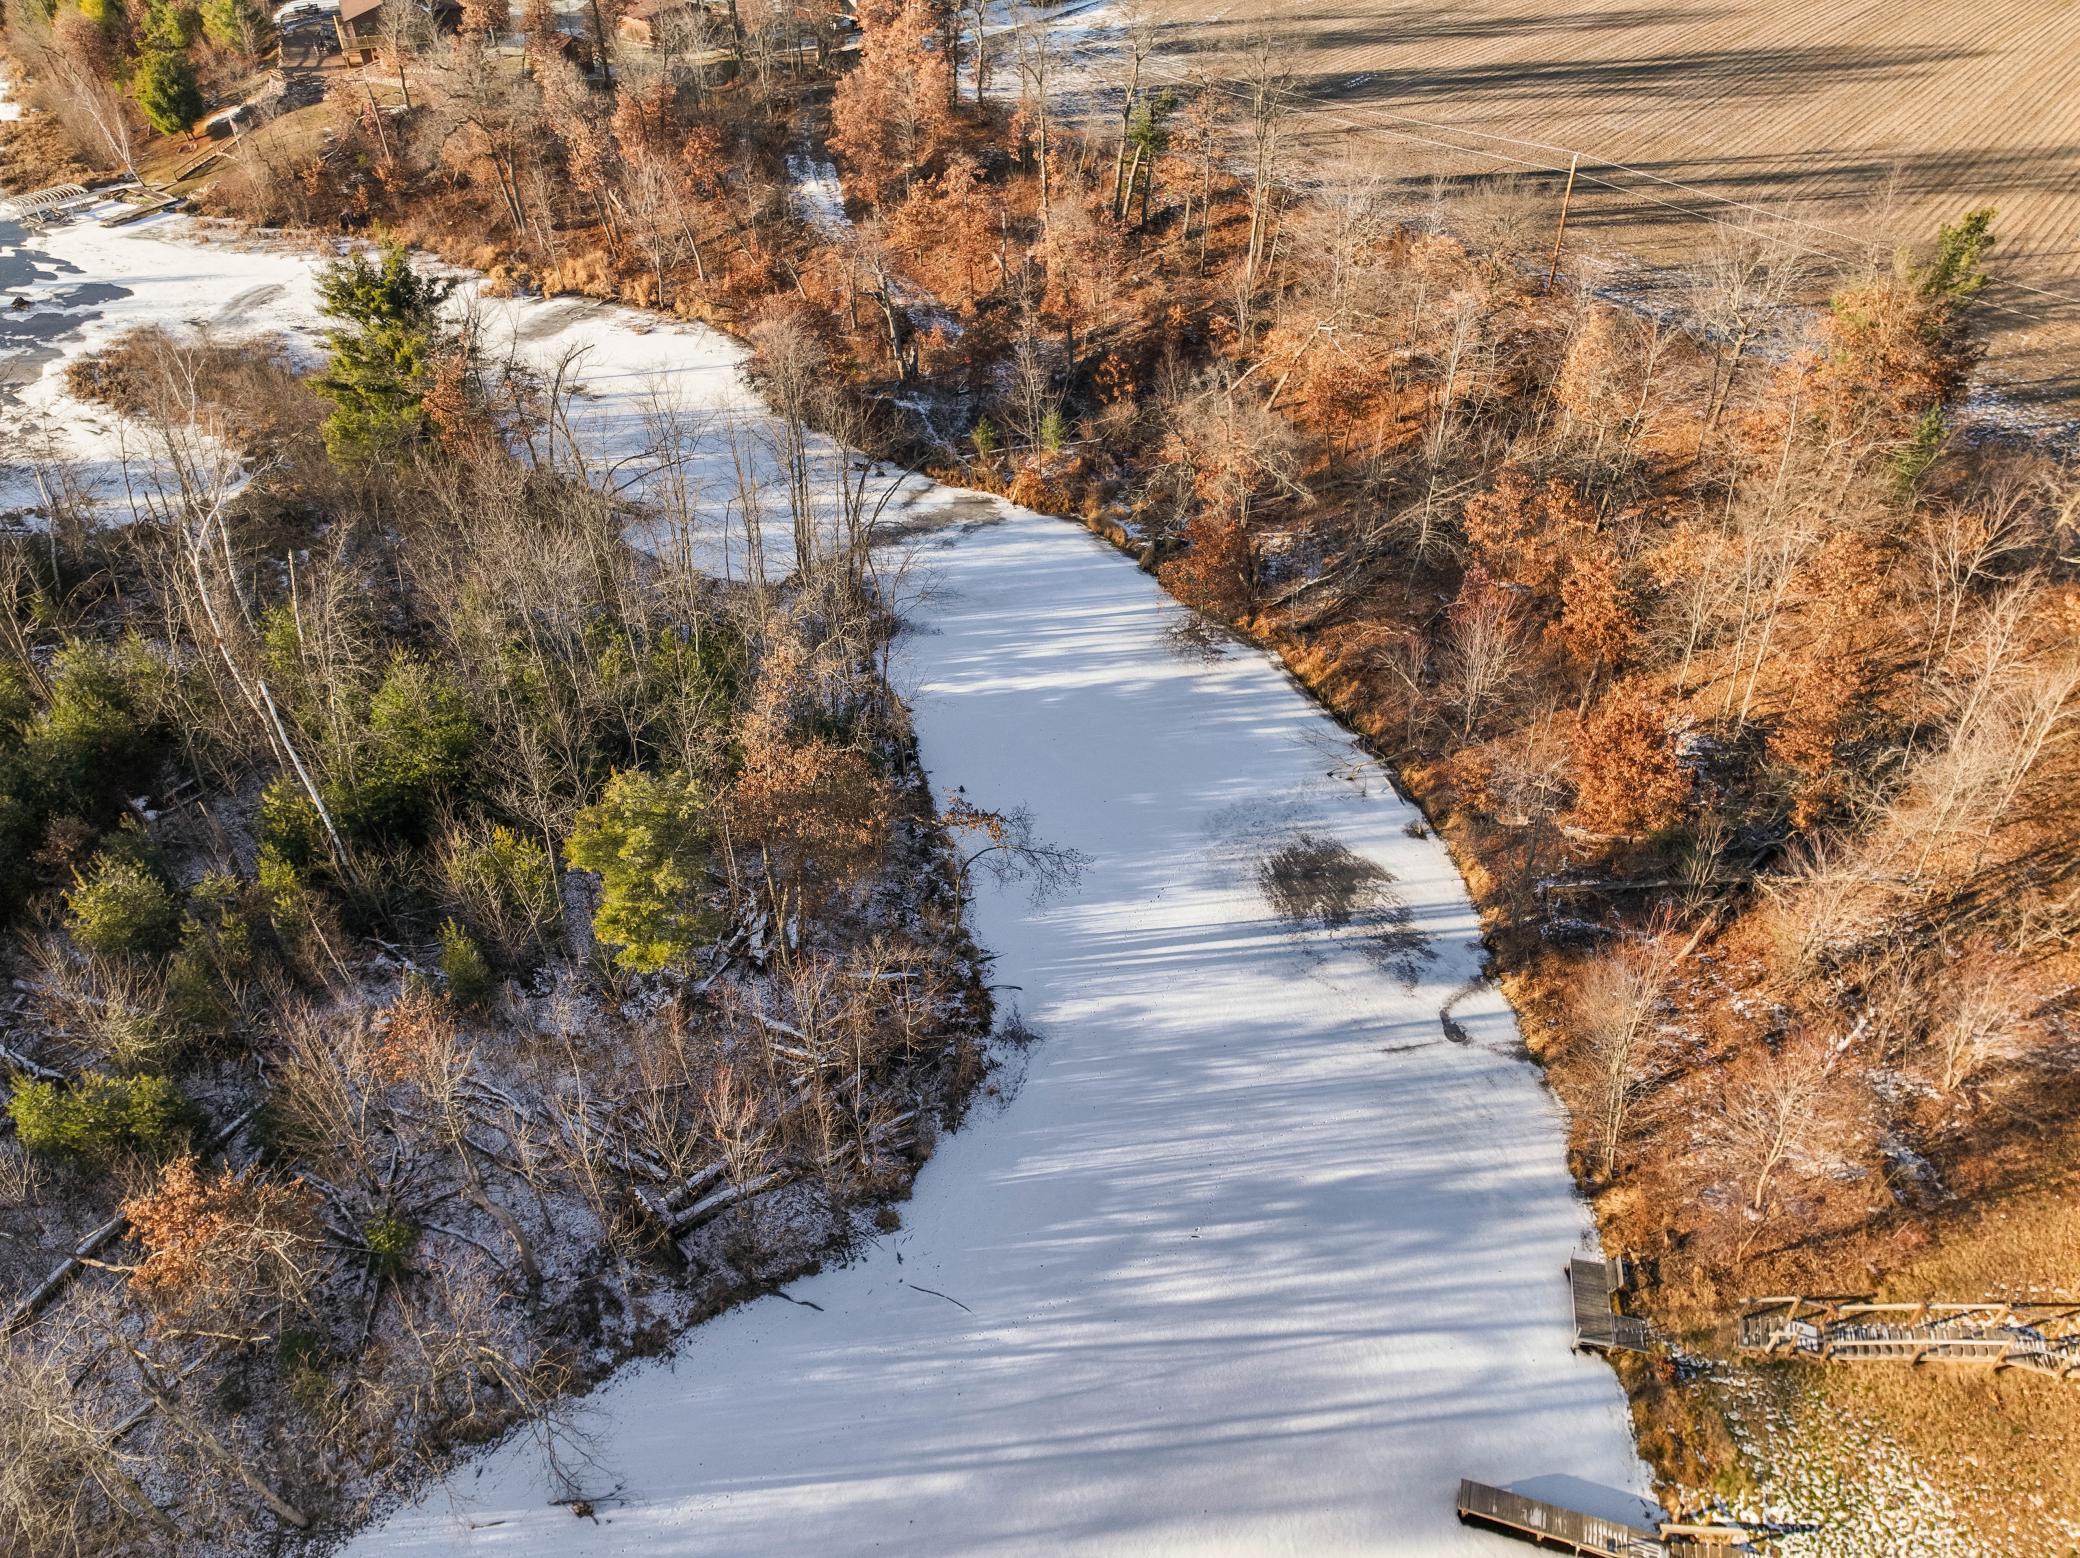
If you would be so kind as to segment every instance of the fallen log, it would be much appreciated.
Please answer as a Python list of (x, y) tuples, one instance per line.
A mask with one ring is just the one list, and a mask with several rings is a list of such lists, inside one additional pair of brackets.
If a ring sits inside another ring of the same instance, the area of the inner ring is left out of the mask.
[(723, 1176), (726, 1166), (719, 1161), (706, 1166), (672, 1189), (663, 1198), (663, 1204), (675, 1210)]
[(119, 1214), (92, 1231), (75, 1246), (74, 1250), (33, 1289), (14, 1305), (4, 1323), (0, 1323), (0, 1336), (12, 1332), (105, 1246), (127, 1229), (127, 1219)]
[(917, 1111), (913, 1109), (871, 1126), (864, 1134), (864, 1140), (854, 1140), (843, 1142), (821, 1156), (819, 1165), (827, 1169), (848, 1155), (865, 1149), (870, 1151), (889, 1145), (907, 1145), (910, 1135), (908, 1124), (916, 1117)]
[(776, 1018), (770, 1017), (753, 1009), (747, 1009), (747, 1015), (769, 1031), (789, 1037), (806, 1046), (810, 1043), (808, 1037), (798, 1028)]
[(629, 1187), (636, 1201), (653, 1220), (669, 1234), (673, 1231), (674, 1220), (688, 1201), (715, 1183), (725, 1172), (724, 1165), (719, 1161), (708, 1165), (660, 1195), (642, 1186)]
[(37, 1063), (10, 1047), (0, 1046), (0, 1062), (37, 1080), (53, 1083), (61, 1083), (68, 1080), (63, 1073)]
[(738, 1184), (729, 1185), (707, 1196), (674, 1218), (669, 1227), (675, 1237), (682, 1236), (733, 1206), (786, 1182), (788, 1177), (784, 1172), (775, 1171)]

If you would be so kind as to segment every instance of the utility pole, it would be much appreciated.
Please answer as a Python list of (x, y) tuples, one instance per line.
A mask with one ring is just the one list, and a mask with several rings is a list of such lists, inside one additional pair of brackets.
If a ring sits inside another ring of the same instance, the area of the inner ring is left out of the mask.
[(1579, 162), (1579, 152), (1572, 154), (1556, 232), (1556, 237), (1544, 290), (1549, 293), (1557, 276), (1557, 270), (1561, 255), (1566, 225)]

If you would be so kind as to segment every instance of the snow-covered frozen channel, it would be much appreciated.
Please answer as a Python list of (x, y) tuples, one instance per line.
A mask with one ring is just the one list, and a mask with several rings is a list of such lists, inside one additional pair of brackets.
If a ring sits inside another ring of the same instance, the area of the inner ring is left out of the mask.
[[(1415, 813), (1270, 659), (1238, 647), (1209, 660), (1174, 638), (1180, 612), (1131, 564), (1072, 525), (990, 505), (987, 519), (944, 533), (921, 561), (933, 589), (913, 607), (904, 671), (934, 786), (1032, 806), (1042, 835), (1086, 850), (1093, 864), (1068, 898), (1035, 910), (1018, 887), (979, 889), (975, 926), (1012, 1001), (1039, 1035), (1013, 1099), (940, 1144), (896, 1233), (862, 1259), (698, 1328), (668, 1365), (643, 1368), (602, 1391), (605, 1468), (625, 1485), (593, 1525), (552, 1507), (526, 1450), (506, 1450), (365, 1538), (356, 1552), (626, 1553), (1488, 1551), (1500, 1540), (1456, 1527), (1451, 1497), (1462, 1474), (1500, 1483), (1556, 1475), (1629, 1486), (1638, 1480), (1619, 1389), (1605, 1365), (1571, 1356), (1562, 1266), (1585, 1226), (1562, 1161), (1560, 1121), (1493, 992), (1453, 1009), (1468, 1042), (1446, 1040), (1438, 1009), (1475, 970), (1474, 916), (1445, 851), (1404, 831)], [(1363, 938), (1298, 931), (1265, 901), (1258, 866), (1297, 838), (1334, 841), (1392, 872), (1414, 931), (1435, 951), (1410, 989)]]
[[(689, 1554), (908, 1552), (1508, 1552), (1453, 1521), (1456, 1479), (1644, 1487), (1618, 1385), (1604, 1364), (1572, 1356), (1563, 1264), (1589, 1227), (1564, 1165), (1562, 1123), (1498, 993), (1477, 985), (1476, 921), (1456, 869), (1371, 760), (1264, 654), (1179, 633), (1184, 614), (1129, 562), (1075, 526), (964, 493), (926, 487), (911, 496), (912, 518), (939, 517), (909, 573), (900, 671), (935, 788), (1033, 812), (1039, 834), (1091, 858), (1077, 887), (1039, 907), (1018, 887), (978, 883), (974, 930), (995, 956), (1000, 999), (1040, 1036), (1006, 1067), (1004, 1095), (939, 1144), (894, 1232), (858, 1259), (695, 1329), (668, 1361), (632, 1368), (590, 1398), (595, 1518), (575, 1519), (552, 1495), (529, 1444), (513, 1440), (358, 1539), (354, 1553)], [(637, 333), (630, 314), (530, 304), (518, 316), (590, 342), (600, 364), (684, 360), (683, 396), (743, 406), (728, 344), (696, 330)], [(121, 311), (181, 322), (211, 252), (96, 233), (71, 260), (129, 291)], [(1398, 909), (1331, 930), (1281, 913), (1266, 867), (1316, 861)], [(265, 284), (271, 324), (308, 298), (306, 259), (243, 255), (218, 297)], [(156, 266), (164, 249), (191, 257), (178, 287), (122, 265)]]

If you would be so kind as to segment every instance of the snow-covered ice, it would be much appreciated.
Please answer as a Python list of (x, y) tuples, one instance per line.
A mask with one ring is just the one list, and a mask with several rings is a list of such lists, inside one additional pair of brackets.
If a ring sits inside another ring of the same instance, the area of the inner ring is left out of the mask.
[(195, 231), (186, 221), (160, 217), (127, 228), (103, 229), (90, 219), (32, 236), (22, 247), (39, 276), (26, 295), (64, 309), (75, 292), (87, 288), (92, 301), (70, 309), (78, 321), (46, 339), (60, 350), (0, 413), (0, 510), (37, 505), (42, 494), (26, 463), (51, 452), (79, 462), (77, 476), (87, 494), (118, 503), (126, 492), (125, 461), (135, 470), (148, 463), (149, 442), (137, 427), (103, 407), (79, 401), (65, 389), (65, 365), (133, 328), (154, 323), (176, 331), (212, 331), (222, 337), (280, 333), (313, 362), (318, 324), (310, 260), (250, 245), (166, 241), (166, 231)]
[[(29, 462), (48, 447), (80, 463), (77, 477), (86, 492), (118, 507), (151, 457), (141, 429), (105, 408), (80, 401), (65, 388), (65, 364), (144, 324), (231, 340), (264, 335), (281, 339), (294, 359), (316, 366), (326, 322), (318, 313), (315, 280), (321, 259), (304, 250), (177, 217), (157, 217), (111, 230), (86, 220), (34, 236), (23, 247), (49, 279), (39, 290), (61, 292), (84, 282), (112, 283), (119, 296), (97, 296), (76, 327), (52, 340), (61, 352), (0, 411), (0, 512), (41, 501)], [(593, 481), (638, 495), (664, 485), (659, 450), (671, 450), (689, 493), (719, 508), (736, 481), (727, 443), (728, 423), (755, 424), (760, 405), (742, 381), (743, 348), (712, 329), (581, 298), (503, 299), (482, 295), (470, 279), (458, 292), (454, 307), (476, 312), (487, 352), (515, 357), (552, 377), (569, 353), (570, 429), (584, 449)], [(741, 565), (718, 551), (711, 559), (719, 573)]]
[[(1000, 1088), (923, 1168), (900, 1230), (838, 1268), (695, 1329), (669, 1361), (628, 1370), (590, 1398), (592, 1521), (558, 1506), (524, 1437), (490, 1453), (356, 1541), (356, 1553), (1281, 1552), (1507, 1551), (1452, 1520), (1456, 1479), (1644, 1488), (1617, 1382), (1602, 1363), (1572, 1356), (1563, 1263), (1590, 1228), (1564, 1166), (1562, 1123), (1498, 993), (1480, 983), (1475, 918), (1453, 865), (1377, 768), (1266, 655), (1177, 633), (1182, 613), (1132, 564), (1076, 527), (972, 494), (912, 485), (909, 518), (934, 521), (905, 577), (901, 675), (935, 786), (995, 807), (1030, 806), (1041, 836), (1090, 856), (1080, 884), (1038, 906), (1019, 887), (977, 883), (974, 931), (995, 957), (999, 1001), (1042, 1037), (1008, 1057)], [(577, 431), (599, 461), (627, 458), (662, 391), (700, 432), (692, 468), (714, 461), (726, 425), (756, 418), (727, 340), (623, 310), (556, 302), (512, 305), (515, 334), (536, 359), (584, 343), (587, 396)], [(307, 256), (189, 242), (160, 229), (65, 229), (48, 240), (87, 275), (127, 289), (64, 353), (131, 323), (201, 320), (315, 339)], [(1263, 863), (1295, 844), (1388, 871), (1400, 906), (1393, 938), (1288, 921), (1265, 896)], [(31, 393), (64, 421), (54, 362)]]
[[(1643, 1487), (1617, 1383), (1605, 1365), (1571, 1356), (1563, 1264), (1587, 1227), (1563, 1165), (1560, 1119), (1492, 989), (1453, 1008), (1467, 1042), (1447, 1040), (1437, 1012), (1477, 970), (1474, 915), (1443, 847), (1403, 831), (1414, 814), (1338, 728), (1263, 654), (1178, 652), (1174, 607), (1143, 573), (1076, 527), (965, 495), (923, 497), (968, 517), (935, 535), (919, 561), (902, 670), (935, 788), (1033, 810), (1041, 835), (1092, 857), (1075, 891), (1037, 908), (1018, 886), (979, 885), (974, 929), (996, 958), (999, 999), (1037, 1032), (1014, 1097), (941, 1144), (904, 1211), (906, 1226), (857, 1261), (698, 1328), (669, 1364), (632, 1371), (597, 1394), (597, 1524), (550, 1506), (542, 1467), (525, 1445), (511, 1445), (364, 1537), (355, 1552), (656, 1553), (1135, 1551), (1433, 1552), (1491, 1550), (1452, 1518), (1456, 1480), (1552, 1477)], [(1259, 863), (1301, 836), (1336, 841), (1386, 869), (1432, 957), (1411, 989), (1359, 938), (1318, 934), (1280, 919), (1259, 889)]]

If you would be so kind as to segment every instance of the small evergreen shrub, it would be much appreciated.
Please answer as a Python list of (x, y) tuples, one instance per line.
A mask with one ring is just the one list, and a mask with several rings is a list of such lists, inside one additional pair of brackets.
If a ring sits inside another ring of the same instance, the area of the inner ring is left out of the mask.
[(0, 918), (16, 909), (57, 861), (85, 859), (98, 832), (116, 815), (118, 798), (150, 780), (164, 726), (166, 668), (139, 639), (128, 638), (112, 645), (75, 640), (62, 645), (51, 661), (48, 703), (40, 708), (19, 674), (0, 671)]
[(334, 1388), (331, 1372), (335, 1359), (327, 1339), (320, 1331), (307, 1326), (286, 1326), (279, 1334), (276, 1345), (277, 1362), (291, 1398), (306, 1412), (314, 1416), (324, 1413)]
[(258, 819), (258, 834), (263, 856), (270, 855), (294, 871), (303, 873), (329, 854), (320, 816), (294, 775), (283, 773), (271, 780), (261, 795)]
[(469, 1009), (481, 1008), (488, 1003), (496, 987), (496, 982), (488, 962), (462, 925), (451, 918), (443, 923), (439, 930), (440, 964), (451, 997), (457, 1006)]
[(565, 852), (572, 867), (599, 873), (602, 891), (593, 923), (600, 942), (617, 948), (616, 962), (638, 972), (657, 972), (682, 959), (714, 927), (701, 898), (709, 841), (705, 797), (692, 776), (624, 771), (610, 778), (600, 801), (579, 813)]
[(361, 1226), (361, 1235), (379, 1275), (395, 1277), (404, 1272), (420, 1232), (416, 1225), (393, 1212), (383, 1211), (373, 1215)]
[(68, 1088), (52, 1082), (25, 1080), (18, 1083), (7, 1108), (24, 1147), (39, 1154), (74, 1157), (105, 1165), (129, 1151), (156, 1153), (171, 1148), (184, 1138), (192, 1121), (192, 1109), (169, 1078), (156, 1075), (117, 1077), (90, 1071)]
[(42, 819), (23, 793), (18, 765), (10, 763), (4, 747), (0, 747), (0, 921), (12, 911), (29, 891), (34, 879), (30, 861), (42, 833)]
[(358, 838), (416, 840), (425, 836), (440, 802), (468, 790), (478, 729), (461, 688), (436, 668), (402, 655), (395, 659), (370, 703), (368, 735), (356, 759), (354, 784), (338, 796), (326, 797), (343, 832)]
[(0, 664), (0, 752), (5, 752), (18, 745), (35, 712), (35, 704), (24, 676), (13, 666)]
[(96, 957), (106, 960), (158, 960), (173, 951), (179, 932), (181, 911), (174, 897), (156, 875), (138, 861), (118, 855), (97, 855), (90, 875), (68, 894), (66, 927), (76, 943)]
[(304, 873), (272, 848), (263, 848), (257, 867), (257, 883), (270, 920), (277, 931), (300, 927), (308, 917), (311, 891)]
[(1890, 462), (1893, 494), (1899, 502), (1910, 501), (1924, 478), (1940, 459), (1948, 442), (1948, 430), (1941, 407), (1931, 407), (1916, 421), (1909, 440), (1893, 454)]
[(1038, 431), (1039, 441), (1044, 449), (1051, 453), (1060, 451), (1067, 440), (1067, 422), (1059, 408), (1051, 408), (1045, 413)]
[(113, 646), (74, 640), (54, 656), (49, 707), (24, 732), (24, 753), (46, 810), (94, 817), (104, 814), (111, 798), (144, 779), (157, 749), (166, 669), (139, 640), (130, 639)]
[(234, 990), (251, 972), (255, 957), (252, 928), (243, 911), (244, 888), (233, 878), (213, 873), (190, 892), (188, 913), (183, 917), (180, 944), (168, 966), (165, 990), (167, 1016), (184, 1035), (195, 1038), (218, 1038), (234, 1030), (240, 1017)]

